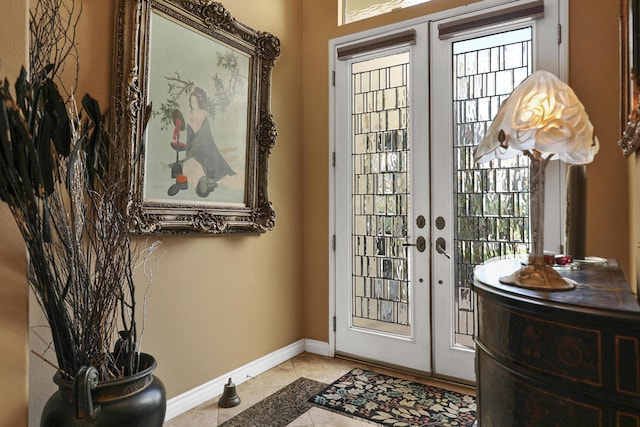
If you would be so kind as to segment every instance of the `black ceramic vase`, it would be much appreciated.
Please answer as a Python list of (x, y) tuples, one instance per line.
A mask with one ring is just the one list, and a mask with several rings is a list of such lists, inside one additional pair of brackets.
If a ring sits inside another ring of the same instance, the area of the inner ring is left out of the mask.
[(41, 427), (74, 427), (78, 426), (89, 427), (162, 427), (166, 410), (166, 395), (164, 385), (153, 373), (157, 365), (155, 360), (151, 355), (140, 353), (140, 364), (144, 369), (137, 373), (117, 380), (92, 384), (95, 368), (83, 368), (72, 381), (64, 380), (58, 373), (54, 377), (54, 381), (58, 386), (58, 390), (49, 399), (45, 405), (41, 419)]

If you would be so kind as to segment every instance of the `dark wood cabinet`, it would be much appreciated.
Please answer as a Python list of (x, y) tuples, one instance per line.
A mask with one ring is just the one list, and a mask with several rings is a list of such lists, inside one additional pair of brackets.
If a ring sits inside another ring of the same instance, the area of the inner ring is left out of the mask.
[(519, 288), (499, 283), (499, 277), (508, 275), (520, 267), (519, 260), (509, 259), (490, 262), (477, 268), (473, 275), (477, 303), (478, 329), (475, 335), (479, 427), (554, 426), (640, 426), (640, 307), (615, 260), (597, 264), (582, 264), (578, 269), (559, 271), (562, 275), (578, 282), (576, 289), (562, 292), (543, 292)]

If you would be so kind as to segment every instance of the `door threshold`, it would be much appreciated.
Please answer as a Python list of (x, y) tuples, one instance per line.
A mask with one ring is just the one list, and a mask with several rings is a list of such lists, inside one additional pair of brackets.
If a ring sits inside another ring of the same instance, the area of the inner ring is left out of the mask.
[(470, 394), (475, 394), (476, 382), (471, 382), (456, 378), (439, 375), (434, 375), (433, 373), (424, 371), (417, 370), (397, 365), (389, 364), (341, 352), (335, 352), (334, 357), (354, 362), (362, 363), (372, 367), (384, 369), (393, 373), (397, 373), (412, 376), (418, 379), (423, 379), (428, 380), (431, 382), (438, 382), (444, 385), (448, 384), (459, 387), (466, 387), (470, 389)]

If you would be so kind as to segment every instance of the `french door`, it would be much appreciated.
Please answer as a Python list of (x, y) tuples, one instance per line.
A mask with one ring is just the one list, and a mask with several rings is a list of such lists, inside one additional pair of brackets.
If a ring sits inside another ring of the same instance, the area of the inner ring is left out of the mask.
[[(556, 35), (558, 19), (558, 3), (546, 2), (542, 19), (500, 23), (442, 37), (438, 25), (461, 17), (419, 22), (391, 31), (369, 34), (356, 42), (335, 45), (335, 84), (332, 89), (333, 123), (332, 217), (333, 227), (332, 273), (335, 304), (334, 335), (336, 353), (468, 382), (475, 382), (473, 333), (475, 326), (474, 300), (469, 281), (474, 266), (494, 256), (528, 252), (528, 178), (525, 158), (478, 168), (473, 161), (473, 148), (480, 140), (499, 106), (517, 84), (539, 67), (558, 73), (558, 47)], [(548, 211), (545, 241), (560, 243), (562, 216)], [(547, 173), (547, 196), (561, 198), (561, 174), (557, 165)]]
[(426, 222), (429, 217), (429, 177), (428, 144), (416, 142), (428, 138), (428, 115), (417, 120), (411, 115), (414, 110), (425, 111), (428, 104), (424, 94), (428, 89), (428, 81), (414, 71), (418, 63), (423, 71), (427, 65), (427, 27), (423, 26), (383, 36), (383, 40), (392, 40), (390, 46), (349, 55), (339, 59), (336, 69), (335, 92), (342, 100), (336, 103), (336, 134), (339, 140), (335, 151), (336, 173), (336, 246), (335, 250), (336, 272), (336, 352), (425, 372), (430, 370), (430, 275), (429, 256), (430, 228)]

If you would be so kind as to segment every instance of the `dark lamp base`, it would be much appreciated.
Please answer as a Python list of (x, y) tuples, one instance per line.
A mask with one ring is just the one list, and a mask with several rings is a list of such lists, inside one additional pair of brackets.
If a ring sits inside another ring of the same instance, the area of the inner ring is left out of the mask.
[(551, 267), (544, 264), (529, 264), (516, 271), (512, 275), (499, 278), (501, 283), (528, 289), (550, 291), (565, 291), (574, 289), (577, 285), (574, 281), (563, 278), (560, 274)]

